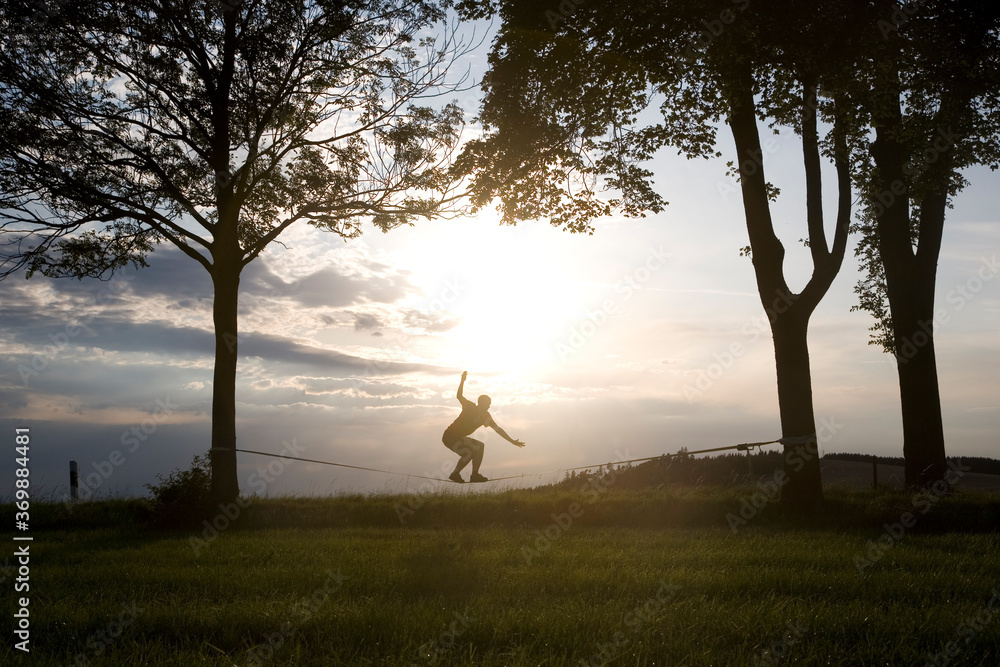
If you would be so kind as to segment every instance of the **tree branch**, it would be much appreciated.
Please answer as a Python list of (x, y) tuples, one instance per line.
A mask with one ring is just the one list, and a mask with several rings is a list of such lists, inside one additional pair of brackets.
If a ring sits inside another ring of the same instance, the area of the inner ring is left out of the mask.
[(819, 267), (824, 264), (829, 255), (824, 226), (822, 198), (821, 164), (817, 126), (817, 84), (811, 80), (803, 81), (801, 130), (805, 170), (806, 209), (809, 244), (814, 266)]

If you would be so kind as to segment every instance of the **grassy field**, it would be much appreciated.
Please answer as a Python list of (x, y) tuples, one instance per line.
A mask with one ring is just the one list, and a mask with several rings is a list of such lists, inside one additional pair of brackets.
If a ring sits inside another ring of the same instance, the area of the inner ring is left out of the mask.
[(996, 532), (999, 503), (996, 496), (966, 494), (923, 503), (912, 494), (832, 491), (827, 511), (810, 517), (782, 514), (776, 505), (762, 505), (741, 525), (731, 517), (748, 514), (749, 489), (602, 492), (512, 491), (471, 495), (393, 496), (254, 500), (233, 521), (219, 517), (187, 529), (150, 528), (140, 503), (95, 503), (68, 516), (62, 506), (40, 507), (31, 565), (32, 653), (27, 657), (6, 644), (2, 664), (183, 665), (470, 665), (967, 664), (1000, 664), (1000, 535)]

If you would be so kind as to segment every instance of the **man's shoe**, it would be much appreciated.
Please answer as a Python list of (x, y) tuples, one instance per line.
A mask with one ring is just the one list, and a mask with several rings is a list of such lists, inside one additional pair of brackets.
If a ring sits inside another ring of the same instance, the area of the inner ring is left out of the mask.
[(449, 477), (450, 480), (457, 483), (464, 483), (464, 480), (458, 472), (453, 472)]
[(477, 473), (473, 473), (470, 478), (470, 482), (484, 482), (489, 481), (487, 478)]

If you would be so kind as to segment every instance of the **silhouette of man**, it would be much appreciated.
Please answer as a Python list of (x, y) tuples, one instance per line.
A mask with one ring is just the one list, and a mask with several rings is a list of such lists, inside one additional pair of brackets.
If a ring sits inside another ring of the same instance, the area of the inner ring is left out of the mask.
[(449, 479), (455, 482), (465, 483), (459, 472), (472, 460), (471, 482), (484, 482), (489, 480), (478, 473), (484, 454), (484, 443), (469, 436), (481, 426), (490, 426), (502, 437), (516, 446), (523, 447), (525, 443), (511, 438), (492, 418), (488, 411), (491, 404), (490, 396), (480, 395), (477, 405), (463, 396), (464, 383), (467, 377), (467, 371), (462, 373), (457, 393), (457, 397), (462, 406), (461, 414), (444, 432), (442, 439), (444, 445), (461, 457)]

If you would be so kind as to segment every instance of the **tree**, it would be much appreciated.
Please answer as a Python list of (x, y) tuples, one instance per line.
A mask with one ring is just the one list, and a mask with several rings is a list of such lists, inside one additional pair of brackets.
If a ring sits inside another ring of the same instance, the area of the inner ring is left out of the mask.
[[(558, 11), (543, 12), (527, 0), (509, 0), (466, 9), (473, 17), (498, 12), (503, 22), (491, 52), (482, 115), (487, 135), (469, 145), (457, 165), (476, 175), (472, 190), (480, 207), (496, 198), (507, 221), (549, 215), (557, 223), (588, 232), (591, 217), (617, 208), (632, 216), (662, 209), (664, 201), (652, 190), (651, 173), (640, 164), (667, 145), (690, 157), (716, 157), (717, 124), (725, 118), (736, 142), (735, 167), (740, 180), (752, 258), (761, 302), (769, 316), (774, 340), (780, 419), (786, 450), (784, 504), (811, 508), (822, 500), (806, 332), (811, 314), (832, 283), (844, 258), (851, 211), (849, 153), (854, 117), (839, 98), (842, 80), (849, 76), (849, 63), (842, 57), (852, 32), (847, 7), (803, 8), (800, 3), (768, 3), (766, 8), (739, 1), (642, 3), (561, 4)], [(806, 220), (814, 273), (802, 291), (793, 294), (785, 279), (782, 266), (785, 249), (773, 230), (770, 203), (778, 192), (765, 180), (758, 120), (789, 126), (801, 136), (805, 163)], [(821, 169), (823, 154), (836, 162), (838, 210), (831, 245), (828, 241), (822, 206)], [(636, 118), (658, 100), (662, 121), (641, 127)], [(596, 195), (602, 184), (619, 195), (603, 202)], [(825, 138), (818, 131), (821, 117), (833, 124)]]
[(858, 226), (864, 234), (857, 250), (867, 275), (858, 283), (859, 308), (875, 316), (871, 341), (895, 356), (900, 386), (906, 485), (914, 486), (945, 475), (945, 444), (935, 352), (935, 285), (946, 212), (952, 198), (967, 184), (961, 170), (982, 163), (997, 169), (1000, 155), (1000, 7), (993, 1), (945, 2), (934, 0), (908, 3), (875, 0), (863, 25), (865, 58), (850, 96), (872, 132), (862, 142), (854, 173), (863, 197), (864, 212)]
[(241, 271), (294, 223), (308, 224), (349, 239), (360, 233), (365, 220), (384, 230), (447, 211), (456, 198), (445, 169), (459, 140), (463, 112), (453, 103), (434, 109), (425, 101), (458, 89), (447, 79), (448, 67), (469, 49), (450, 33), (438, 44), (428, 33), (446, 17), (438, 2), (411, 0), (139, 0), (127, 3), (75, 2), (51, 6), (51, 13), (40, 15), (36, 3), (5, 0), (0, 5), (0, 91), (4, 132), (0, 139), (0, 220), (3, 232), (5, 277), (20, 270), (52, 276), (105, 276), (130, 263), (139, 266), (158, 243), (170, 242), (210, 273), (214, 288), (213, 320), (216, 336), (211, 439), (212, 494), (221, 501), (237, 497), (235, 381), (238, 355), (237, 303)]

